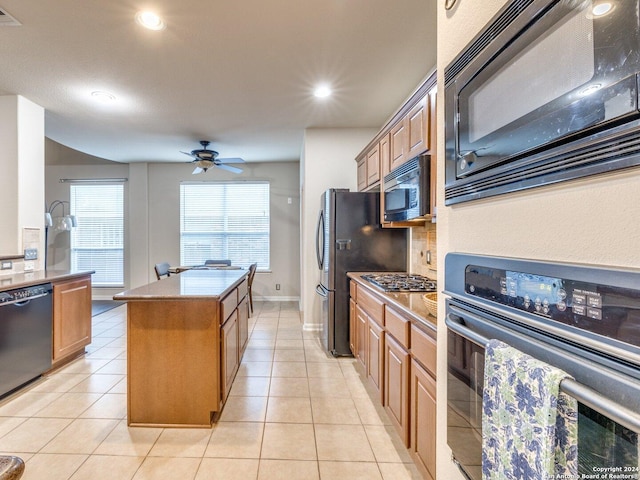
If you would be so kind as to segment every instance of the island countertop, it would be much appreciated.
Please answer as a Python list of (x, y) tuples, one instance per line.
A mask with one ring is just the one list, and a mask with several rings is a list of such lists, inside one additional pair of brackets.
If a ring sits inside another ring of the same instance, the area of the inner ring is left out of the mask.
[(150, 283), (146, 285), (114, 295), (113, 299), (118, 301), (143, 300), (187, 300), (197, 298), (204, 298), (213, 299), (220, 298), (238, 285), (248, 274), (248, 270), (242, 270), (213, 269), (209, 270), (188, 270), (176, 275)]

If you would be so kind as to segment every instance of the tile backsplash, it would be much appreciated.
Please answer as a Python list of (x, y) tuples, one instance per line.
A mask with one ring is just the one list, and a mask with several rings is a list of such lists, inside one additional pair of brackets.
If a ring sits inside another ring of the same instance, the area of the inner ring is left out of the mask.
[(410, 266), (409, 270), (411, 273), (423, 275), (435, 280), (437, 277), (437, 246), (436, 223), (426, 223), (425, 226), (414, 227), (410, 228)]

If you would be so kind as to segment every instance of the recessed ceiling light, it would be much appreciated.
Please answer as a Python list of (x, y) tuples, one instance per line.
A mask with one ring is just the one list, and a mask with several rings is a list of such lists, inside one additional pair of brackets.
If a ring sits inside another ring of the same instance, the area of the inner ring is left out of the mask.
[(109, 103), (113, 102), (117, 99), (116, 98), (113, 94), (103, 91), (93, 91), (91, 94), (93, 98), (102, 103)]
[(604, 2), (593, 6), (592, 10), (592, 14), (595, 16), (601, 16), (605, 15), (610, 12), (612, 8), (612, 4), (607, 2)]
[(166, 26), (163, 20), (156, 14), (152, 12), (148, 11), (142, 11), (137, 13), (135, 17), (137, 22), (142, 26), (148, 29), (153, 30), (163, 30)]
[(332, 91), (329, 87), (325, 85), (321, 85), (316, 88), (313, 93), (315, 97), (320, 98), (325, 98), (331, 95)]

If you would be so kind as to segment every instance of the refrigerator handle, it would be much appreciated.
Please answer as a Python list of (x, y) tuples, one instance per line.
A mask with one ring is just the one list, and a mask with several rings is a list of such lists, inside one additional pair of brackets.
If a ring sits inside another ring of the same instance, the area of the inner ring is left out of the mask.
[(323, 297), (327, 297), (328, 295), (328, 291), (323, 285), (319, 284), (316, 287), (316, 293), (321, 296)]
[(320, 209), (320, 211), (316, 228), (316, 255), (319, 269), (323, 269), (324, 259), (324, 244), (325, 238), (324, 211)]

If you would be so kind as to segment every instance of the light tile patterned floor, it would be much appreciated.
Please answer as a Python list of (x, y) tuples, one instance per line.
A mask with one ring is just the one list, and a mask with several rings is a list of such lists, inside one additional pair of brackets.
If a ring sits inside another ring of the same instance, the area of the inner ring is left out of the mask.
[(128, 428), (126, 422), (126, 306), (118, 307), (93, 318), (93, 342), (83, 357), (0, 403), (0, 453), (20, 456), (27, 462), (23, 480), (162, 480), (333, 479), (400, 480), (420, 477), (381, 407), (374, 402), (355, 369), (353, 358), (334, 359), (324, 353), (315, 334), (302, 331), (297, 304), (288, 302), (256, 302), (256, 309), (250, 320), (250, 340), (227, 403), (219, 421), (210, 429)]

